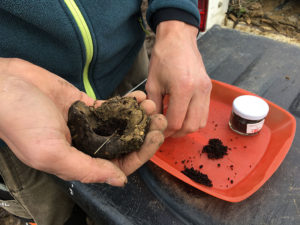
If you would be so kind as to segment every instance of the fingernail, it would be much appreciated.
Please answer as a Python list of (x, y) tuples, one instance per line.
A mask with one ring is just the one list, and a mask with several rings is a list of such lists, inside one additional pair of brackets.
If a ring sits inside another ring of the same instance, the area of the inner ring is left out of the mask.
[(124, 186), (127, 182), (127, 178), (126, 176), (124, 180), (124, 177), (119, 177), (117, 178), (108, 178), (105, 183), (106, 183), (113, 186)]

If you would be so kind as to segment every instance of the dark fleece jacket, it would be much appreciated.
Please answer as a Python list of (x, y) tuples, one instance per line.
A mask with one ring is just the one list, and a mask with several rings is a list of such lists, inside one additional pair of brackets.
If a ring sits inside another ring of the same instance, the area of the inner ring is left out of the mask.
[[(120, 83), (132, 64), (143, 43), (145, 35), (139, 21), (141, 17), (140, 7), (142, 0), (19, 0), (15, 1), (7, 0), (0, 0), (0, 57), (16, 57), (29, 61), (50, 71), (69, 81), (82, 91), (86, 91), (83, 82), (83, 69), (86, 63), (86, 46), (74, 15), (66, 3), (71, 3), (77, 6), (87, 25), (92, 41), (92, 60), (88, 68), (88, 81), (92, 88), (92, 91), (98, 99), (106, 99)], [(176, 19), (198, 26), (199, 22), (199, 13), (197, 7), (197, 0), (149, 0), (149, 8), (147, 14), (147, 19), (150, 26), (155, 30), (158, 23), (165, 20)]]

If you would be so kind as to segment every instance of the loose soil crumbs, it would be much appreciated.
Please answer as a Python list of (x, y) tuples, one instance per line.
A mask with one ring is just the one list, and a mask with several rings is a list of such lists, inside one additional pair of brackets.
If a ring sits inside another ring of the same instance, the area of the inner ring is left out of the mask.
[(223, 145), (222, 141), (219, 139), (210, 139), (208, 145), (204, 146), (202, 151), (203, 153), (207, 153), (209, 159), (219, 159), (224, 157), (224, 155), (227, 155), (227, 151), (228, 147)]
[(196, 182), (206, 186), (211, 187), (213, 186), (212, 181), (210, 180), (206, 174), (199, 172), (201, 171), (196, 170), (192, 167), (190, 168), (186, 168), (181, 172), (191, 179)]

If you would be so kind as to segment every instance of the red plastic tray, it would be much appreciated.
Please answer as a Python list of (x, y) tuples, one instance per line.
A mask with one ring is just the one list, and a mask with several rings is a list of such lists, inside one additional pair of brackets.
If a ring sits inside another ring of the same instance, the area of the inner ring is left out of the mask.
[[(211, 95), (210, 111), (207, 126), (199, 131), (192, 133), (181, 138), (167, 138), (162, 146), (152, 158), (151, 161), (169, 173), (198, 189), (216, 197), (231, 202), (238, 202), (244, 200), (256, 191), (267, 181), (280, 165), (287, 153), (292, 143), (295, 134), (296, 126), (296, 120), (290, 113), (266, 99), (266, 101), (270, 105), (270, 110), (263, 127), (260, 133), (255, 136), (244, 136), (237, 134), (230, 129), (228, 123), (231, 112), (232, 103), (235, 97), (246, 94), (253, 94), (243, 89), (217, 81), (213, 81), (213, 87)], [(228, 153), (224, 158), (216, 160), (208, 159), (207, 154), (202, 152), (203, 146), (208, 144), (210, 138), (218, 138), (229, 148)], [(214, 187), (208, 187), (195, 182), (183, 174), (184, 164), (188, 167), (192, 166), (196, 169), (207, 175), (212, 181)], [(198, 167), (202, 165), (202, 170)]]

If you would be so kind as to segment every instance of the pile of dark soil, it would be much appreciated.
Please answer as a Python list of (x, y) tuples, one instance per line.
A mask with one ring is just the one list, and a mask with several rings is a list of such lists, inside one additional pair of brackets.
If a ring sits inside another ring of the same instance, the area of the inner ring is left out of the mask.
[(210, 139), (209, 142), (209, 144), (203, 147), (202, 153), (207, 153), (208, 158), (211, 159), (219, 159), (224, 157), (224, 155), (227, 155), (227, 151), (228, 147), (223, 145), (222, 141), (219, 139)]
[(211, 187), (213, 186), (212, 182), (208, 177), (207, 175), (202, 173), (198, 170), (195, 170), (193, 167), (189, 168), (185, 167), (185, 169), (181, 172), (191, 179), (196, 182), (206, 186)]
[[(219, 159), (224, 157), (224, 155), (227, 155), (227, 151), (228, 147), (223, 145), (222, 141), (219, 139), (215, 138), (209, 140), (209, 144), (203, 147), (202, 153), (207, 153), (209, 159)], [(212, 181), (208, 178), (207, 174), (201, 173), (198, 169), (194, 169), (193, 165), (191, 165), (192, 167), (191, 168), (187, 168), (185, 164), (184, 166), (184, 170), (182, 171), (181, 172), (194, 181), (201, 184), (206, 186), (211, 187), (213, 186)], [(217, 165), (218, 169), (219, 167), (220, 169), (221, 165), (219, 162)], [(201, 170), (203, 167), (202, 163), (199, 167)], [(183, 160), (182, 160), (183, 165), (187, 161)], [(189, 161), (188, 159), (187, 162)]]

